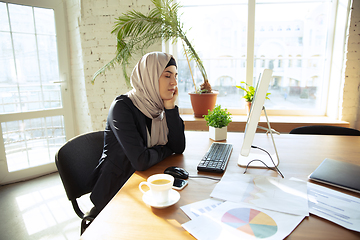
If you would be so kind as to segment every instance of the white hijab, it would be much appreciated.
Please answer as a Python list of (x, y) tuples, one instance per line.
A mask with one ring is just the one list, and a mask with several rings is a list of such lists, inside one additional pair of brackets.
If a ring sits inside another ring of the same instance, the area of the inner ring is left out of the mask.
[(145, 54), (136, 65), (133, 70), (130, 79), (133, 89), (127, 93), (128, 97), (132, 100), (133, 104), (146, 116), (152, 120), (151, 131), (151, 138), (148, 130), (148, 148), (157, 145), (165, 145), (167, 141), (168, 130), (166, 120), (163, 101), (160, 95), (159, 88), (159, 79), (171, 58), (170, 54), (159, 52), (150, 52), (152, 53)]

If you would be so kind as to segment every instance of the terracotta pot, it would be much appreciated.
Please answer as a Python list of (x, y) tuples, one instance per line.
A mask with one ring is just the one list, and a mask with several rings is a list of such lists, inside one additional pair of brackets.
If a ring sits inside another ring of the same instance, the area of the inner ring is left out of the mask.
[(207, 115), (209, 109), (212, 110), (215, 106), (218, 93), (219, 92), (215, 92), (211, 93), (204, 93), (200, 94), (194, 93), (189, 93), (194, 114), (195, 117), (201, 118), (204, 116), (202, 115)]
[(246, 101), (245, 104), (246, 102), (246, 106), (247, 114), (249, 114), (250, 113), (251, 105), (253, 103)]

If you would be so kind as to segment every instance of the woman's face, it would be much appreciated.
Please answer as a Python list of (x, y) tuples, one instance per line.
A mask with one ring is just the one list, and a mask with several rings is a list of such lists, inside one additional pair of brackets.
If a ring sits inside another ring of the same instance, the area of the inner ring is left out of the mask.
[(160, 95), (163, 100), (168, 100), (172, 99), (176, 89), (177, 83), (177, 69), (173, 64), (165, 69), (159, 79), (159, 87)]

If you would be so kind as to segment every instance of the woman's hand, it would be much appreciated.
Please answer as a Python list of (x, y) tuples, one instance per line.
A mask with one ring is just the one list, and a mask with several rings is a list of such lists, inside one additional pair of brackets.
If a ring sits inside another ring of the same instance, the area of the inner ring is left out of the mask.
[(171, 109), (175, 108), (175, 103), (178, 96), (178, 88), (179, 87), (175, 86), (175, 90), (172, 98), (171, 99), (163, 100), (164, 105), (165, 109)]

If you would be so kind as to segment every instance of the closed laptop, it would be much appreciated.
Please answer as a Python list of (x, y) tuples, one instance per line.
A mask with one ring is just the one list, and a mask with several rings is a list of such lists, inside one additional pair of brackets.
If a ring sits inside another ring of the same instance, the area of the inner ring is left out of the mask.
[(336, 160), (326, 158), (316, 169), (309, 177), (309, 179), (320, 182), (343, 188), (348, 190), (353, 191), (360, 193), (360, 165), (350, 164), (352, 163), (347, 163)]

